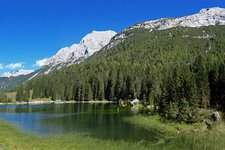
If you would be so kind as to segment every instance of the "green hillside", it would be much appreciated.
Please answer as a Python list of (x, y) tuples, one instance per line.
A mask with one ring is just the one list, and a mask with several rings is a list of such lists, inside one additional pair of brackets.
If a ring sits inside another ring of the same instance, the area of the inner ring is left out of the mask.
[[(126, 38), (116, 45), (109, 49), (105, 48), (82, 63), (71, 66), (31, 80), (18, 88), (17, 100), (26, 99), (28, 90), (33, 90), (32, 98), (47, 98), (67, 100), (85, 101), (92, 100), (105, 100), (116, 101), (137, 98), (148, 104), (155, 105), (163, 115), (169, 118), (189, 122), (197, 122), (198, 116), (199, 108), (214, 108), (223, 109), (225, 106), (225, 45), (225, 26), (211, 26), (207, 27), (193, 28), (180, 27), (159, 31), (152, 31), (145, 29), (139, 29), (127, 30), (122, 33)], [(115, 42), (115, 37), (111, 43)]]

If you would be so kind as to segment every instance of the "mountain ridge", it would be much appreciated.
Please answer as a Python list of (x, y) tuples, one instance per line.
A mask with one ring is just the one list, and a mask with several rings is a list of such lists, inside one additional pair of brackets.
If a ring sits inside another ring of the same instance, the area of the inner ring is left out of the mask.
[(111, 38), (117, 34), (116, 32), (111, 30), (106, 30), (108, 31), (93, 31), (85, 36), (86, 37), (83, 37), (79, 44), (74, 44), (69, 47), (66, 47), (61, 49), (54, 55), (45, 61), (41, 67), (44, 68), (50, 68), (44, 73), (48, 73), (54, 70), (57, 70), (63, 67), (69, 66), (76, 63), (79, 63), (93, 54), (98, 51), (105, 46), (110, 42)]
[(34, 72), (34, 70), (30, 70), (20, 69), (20, 70), (9, 72), (7, 72), (1, 75), (1, 77), (9, 77), (7, 78), (12, 77), (17, 77), (18, 76), (32, 74), (30, 73)]
[[(134, 35), (136, 33), (129, 32), (130, 30), (143, 28), (149, 30), (150, 33), (154, 30), (162, 30), (169, 29), (175, 27), (191, 27), (198, 28), (202, 26), (219, 25), (225, 25), (225, 8), (214, 7), (212, 8), (204, 9), (200, 10), (200, 12), (193, 15), (186, 16), (177, 18), (164, 18), (156, 20), (142, 22), (132, 26), (122, 31), (121, 33), (117, 34), (113, 31), (109, 30), (112, 34), (111, 35), (108, 39), (103, 45), (98, 47), (99, 49), (94, 51), (92, 54), (96, 52), (100, 51), (100, 49), (105, 50), (107, 50), (117, 45), (123, 41), (127, 38)], [(75, 55), (74, 54), (71, 50), (70, 52), (64, 60), (60, 62), (55, 61), (54, 56), (49, 59), (46, 60), (47, 63), (43, 64), (43, 66), (38, 70), (31, 77), (27, 78), (27, 80), (31, 79), (40, 75), (41, 74), (45, 74), (58, 69), (69, 66), (75, 63), (79, 63), (86, 59), (87, 54), (85, 47), (85, 46), (81, 44), (84, 42), (85, 44), (85, 40), (80, 40), (82, 41), (78, 44), (74, 44), (76, 48), (80, 43), (82, 46), (80, 47), (82, 47), (81, 51), (76, 52), (78, 53), (80, 57), (75, 57), (78, 59), (74, 59)], [(200, 37), (197, 36), (193, 38), (210, 38), (208, 35), (204, 34)], [(70, 50), (70, 47), (65, 48)], [(62, 51), (66, 49), (61, 49)], [(183, 35), (186, 36), (190, 36), (188, 35)], [(58, 54), (60, 55), (60, 51)], [(171, 36), (173, 35), (168, 35)]]
[(163, 30), (171, 28), (180, 26), (187, 27), (197, 27), (213, 25), (225, 25), (225, 9), (223, 8), (217, 7), (214, 7), (210, 8), (205, 8), (200, 10), (199, 13), (187, 16), (175, 18), (163, 18), (155, 20), (147, 21), (142, 22), (128, 28), (129, 31), (129, 29), (138, 28), (152, 29), (157, 30)]

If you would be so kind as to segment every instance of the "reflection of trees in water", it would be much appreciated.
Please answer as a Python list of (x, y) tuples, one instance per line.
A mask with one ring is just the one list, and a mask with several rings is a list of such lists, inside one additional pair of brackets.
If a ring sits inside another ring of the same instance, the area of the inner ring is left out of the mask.
[[(43, 105), (43, 108), (39, 106), (38, 107), (30, 106), (32, 107), (25, 106), (18, 108), (10, 109), (10, 111), (14, 111), (14, 116), (13, 120), (18, 123), (25, 129), (29, 129), (37, 132), (46, 134), (53, 133), (57, 134), (74, 132), (87, 133), (91, 136), (98, 138), (120, 140), (135, 140), (150, 139), (149, 135), (146, 130), (130, 124), (125, 122), (123, 122), (123, 118), (130, 115), (130, 108), (121, 107), (121, 108), (116, 105), (112, 104), (61, 104), (57, 105), (48, 105), (50, 106)], [(152, 132), (151, 136), (155, 134)]]
[(122, 121), (124, 116), (125, 117), (129, 115), (129, 110), (126, 108), (120, 108), (115, 105), (105, 104), (74, 104), (72, 105), (68, 105), (64, 107), (60, 107), (54, 108), (54, 112), (65, 112), (69, 115), (53, 118), (45, 119), (40, 122), (40, 123), (49, 128), (57, 133), (62, 133), (75, 131), (76, 132), (88, 133), (90, 135), (98, 138), (109, 139), (119, 140), (126, 139), (138, 139), (149, 138), (146, 130)]

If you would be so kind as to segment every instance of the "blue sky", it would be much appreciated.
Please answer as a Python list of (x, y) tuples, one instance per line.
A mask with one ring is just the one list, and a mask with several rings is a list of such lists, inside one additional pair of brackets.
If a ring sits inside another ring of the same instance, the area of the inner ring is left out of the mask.
[(118, 32), (134, 24), (142, 21), (156, 19), (164, 17), (178, 17), (197, 13), (201, 8), (218, 7), (225, 7), (225, 3), (224, 0), (0, 0), (0, 73), (16, 70), (20, 68), (35, 70), (39, 67), (33, 66), (37, 60), (52, 56), (61, 48), (79, 42), (85, 35), (93, 30), (106, 30), (110, 29)]

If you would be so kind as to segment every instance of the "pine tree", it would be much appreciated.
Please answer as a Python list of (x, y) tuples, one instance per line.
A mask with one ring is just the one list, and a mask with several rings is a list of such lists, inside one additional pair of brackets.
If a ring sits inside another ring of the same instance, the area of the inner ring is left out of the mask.
[(23, 94), (24, 94), (24, 98), (23, 101), (28, 102), (29, 102), (30, 96), (30, 90), (28, 89), (26, 89)]
[(153, 90), (151, 90), (148, 97), (148, 103), (150, 106), (154, 106), (155, 104), (155, 95)]
[(209, 87), (208, 74), (205, 66), (204, 65), (205, 63), (203, 61), (203, 56), (199, 55), (196, 59), (194, 64), (193, 65), (193, 71), (195, 72), (196, 76), (196, 82), (198, 89), (198, 93), (200, 101), (200, 106), (201, 108), (205, 108), (206, 109), (209, 104), (210, 92)]
[(24, 91), (23, 86), (19, 86), (17, 90), (16, 99), (16, 101), (20, 102), (24, 101)]

